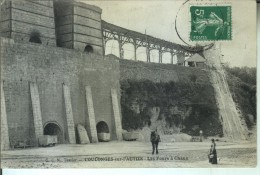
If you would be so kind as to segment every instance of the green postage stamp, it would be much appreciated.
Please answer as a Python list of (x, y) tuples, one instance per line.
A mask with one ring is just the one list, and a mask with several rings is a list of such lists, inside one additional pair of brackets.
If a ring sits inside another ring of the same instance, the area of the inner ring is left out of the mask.
[(226, 40), (231, 40), (232, 38), (232, 31), (231, 10), (231, 6), (225, 5), (227, 6), (199, 6), (195, 5), (197, 6), (190, 6), (191, 22), (191, 28), (190, 37), (191, 41), (207, 41)]

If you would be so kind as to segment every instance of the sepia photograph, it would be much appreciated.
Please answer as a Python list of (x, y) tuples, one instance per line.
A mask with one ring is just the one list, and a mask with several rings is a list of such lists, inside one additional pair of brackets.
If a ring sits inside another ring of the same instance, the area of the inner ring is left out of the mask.
[(1, 110), (1, 169), (12, 169), (119, 168), (257, 168), (257, 78), (257, 2), (253, 0), (186, 0), (156, 1), (113, 0), (109, 1), (97, 0), (0, 0)]

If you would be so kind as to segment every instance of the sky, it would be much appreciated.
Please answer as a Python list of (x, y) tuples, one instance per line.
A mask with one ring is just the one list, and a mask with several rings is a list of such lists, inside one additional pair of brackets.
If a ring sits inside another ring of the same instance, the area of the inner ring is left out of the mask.
[[(175, 29), (175, 19), (178, 11), (179, 11), (177, 19), (177, 29), (181, 36), (188, 42), (190, 25), (189, 3), (186, 3), (183, 7), (182, 5), (184, 1), (180, 0), (175, 0), (169, 1), (165, 0), (161, 1), (156, 0), (136, 1), (126, 1), (121, 0), (113, 1), (102, 1), (98, 0), (94, 1), (84, 0), (85, 3), (95, 5), (102, 9), (102, 19), (110, 23), (132, 30), (147, 34), (162, 39), (180, 44), (184, 44), (177, 35)], [(254, 0), (231, 0), (227, 1), (232, 5), (232, 41), (219, 41), (215, 43), (220, 46), (223, 57), (223, 62), (228, 62), (230, 66), (243, 66), (256, 67), (256, 6)], [(111, 53), (118, 55), (118, 43), (115, 41), (111, 41), (107, 43), (106, 54)], [(126, 59), (133, 59), (133, 49), (132, 45), (125, 45), (124, 48), (125, 52), (124, 52)], [(146, 57), (144, 48), (137, 49), (137, 56), (139, 60), (145, 61)], [(158, 51), (152, 51), (151, 53), (152, 61), (158, 62)], [(164, 54), (164, 63), (170, 63), (170, 54)], [(222, 3), (225, 1), (218, 0), (218, 2)], [(195, 42), (190, 42), (190, 44), (195, 45)], [(195, 0), (189, 1), (192, 3), (196, 2)], [(203, 45), (206, 43), (197, 43)], [(201, 3), (201, 0), (196, 1)]]

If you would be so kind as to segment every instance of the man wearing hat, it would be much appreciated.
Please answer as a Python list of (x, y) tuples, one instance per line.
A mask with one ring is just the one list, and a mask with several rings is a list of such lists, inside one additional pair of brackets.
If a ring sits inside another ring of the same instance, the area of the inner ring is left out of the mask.
[(156, 154), (158, 154), (158, 145), (161, 140), (160, 141), (160, 136), (157, 132), (157, 128), (156, 130), (151, 132), (150, 140), (152, 144), (152, 151), (153, 149), (152, 153), (153, 155), (155, 150), (156, 150)]

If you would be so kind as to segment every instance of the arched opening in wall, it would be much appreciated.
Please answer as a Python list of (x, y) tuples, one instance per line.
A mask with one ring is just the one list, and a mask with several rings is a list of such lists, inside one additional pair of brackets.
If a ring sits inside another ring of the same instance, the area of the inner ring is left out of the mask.
[(177, 64), (176, 65), (178, 64), (178, 59), (176, 53), (173, 57), (173, 64)]
[(64, 143), (63, 142), (63, 135), (61, 127), (55, 122), (49, 122), (45, 124), (44, 129), (44, 135), (56, 135), (58, 140), (58, 144)]
[(98, 122), (96, 126), (98, 138), (98, 140), (102, 142), (106, 142), (110, 140), (110, 135), (109, 128), (106, 122), (102, 121)]
[(125, 59), (132, 60), (136, 59), (134, 58), (135, 56), (134, 49), (134, 45), (130, 43), (127, 43), (123, 45), (124, 55), (123, 59), (124, 58)]
[(159, 63), (159, 51), (157, 50), (151, 50), (150, 53), (150, 61), (155, 63)]
[(94, 51), (93, 47), (91, 45), (87, 45), (84, 50), (84, 52), (89, 53), (93, 53)]
[(29, 42), (35, 43), (42, 44), (42, 41), (41, 41), (39, 33), (35, 32), (33, 32), (30, 36)]
[[(162, 57), (162, 63), (169, 64), (171, 64), (171, 53), (169, 52), (165, 52)], [(173, 61), (174, 63), (174, 59), (173, 57)]]
[(119, 45), (117, 40), (109, 40), (108, 42), (107, 40), (105, 47), (106, 45), (105, 50), (105, 55), (109, 55), (111, 54), (116, 56), (119, 57)]
[(137, 50), (137, 60), (147, 62), (147, 58), (146, 49), (145, 47), (138, 47)]

